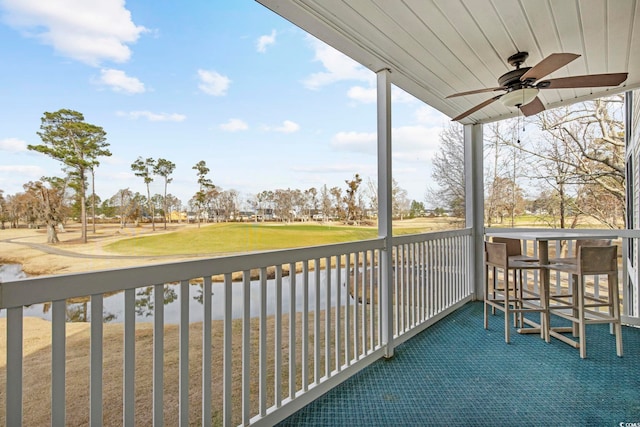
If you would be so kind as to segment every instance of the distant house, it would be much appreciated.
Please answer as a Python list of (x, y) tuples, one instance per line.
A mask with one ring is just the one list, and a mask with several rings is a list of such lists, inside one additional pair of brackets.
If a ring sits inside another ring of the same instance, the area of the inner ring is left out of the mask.
[(183, 211), (171, 211), (167, 216), (167, 221), (170, 222), (182, 222), (187, 221), (187, 212)]
[(232, 220), (246, 222), (244, 221), (249, 221), (254, 219), (255, 217), (255, 212), (251, 211), (239, 211), (232, 219)]
[(257, 217), (258, 221), (271, 221), (277, 218), (274, 214), (274, 210), (271, 208), (265, 208), (263, 209), (259, 209), (257, 213)]

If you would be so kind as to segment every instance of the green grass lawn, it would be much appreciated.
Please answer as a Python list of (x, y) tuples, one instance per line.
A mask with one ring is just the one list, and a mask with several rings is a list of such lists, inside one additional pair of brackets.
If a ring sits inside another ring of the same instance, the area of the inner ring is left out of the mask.
[(293, 247), (310, 246), (375, 238), (377, 234), (376, 228), (368, 227), (356, 227), (330, 226), (310, 224), (294, 224), (284, 225), (245, 223), (221, 223), (204, 225), (199, 228), (191, 228), (165, 234), (137, 237), (118, 241), (106, 246), (106, 250), (120, 254), (154, 255), (199, 254), (223, 254), (289, 248)]
[[(310, 224), (268, 224), (246, 223), (220, 223), (204, 225), (199, 228), (191, 228), (169, 233), (124, 239), (108, 245), (104, 249), (119, 254), (152, 255), (209, 254), (224, 254), (301, 247), (370, 239), (377, 237), (377, 227), (357, 227)], [(404, 228), (396, 230), (396, 234), (409, 234), (421, 232), (420, 228)]]

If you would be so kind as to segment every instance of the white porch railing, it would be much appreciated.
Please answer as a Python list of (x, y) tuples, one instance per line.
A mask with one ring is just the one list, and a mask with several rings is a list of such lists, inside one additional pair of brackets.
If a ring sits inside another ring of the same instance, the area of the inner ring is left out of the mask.
[[(5, 381), (0, 398), (0, 422), (9, 425), (64, 425), (66, 421), (102, 425), (105, 420), (122, 420), (122, 425), (190, 425), (270, 425), (285, 418), (382, 356), (387, 344), (382, 342), (381, 269), (384, 239), (366, 241), (62, 276), (32, 278), (0, 284), (0, 309), (6, 309), (6, 364), (0, 358), (0, 381)], [(471, 298), (471, 229), (392, 238), (394, 346), (414, 335)], [(24, 372), (32, 369), (32, 354), (26, 354), (25, 316), (41, 307), (50, 307), (51, 341), (36, 350), (50, 352), (50, 368), (45, 376), (26, 384)], [(89, 344), (75, 337), (68, 322), (70, 304), (82, 297), (89, 297), (79, 305), (87, 310), (80, 316), (89, 321)], [(70, 387), (87, 382), (86, 393), (74, 393), (73, 402), (68, 397)], [(151, 363), (148, 379), (135, 374)], [(81, 382), (76, 367), (88, 362)], [(47, 412), (45, 418), (33, 419), (35, 413)]]

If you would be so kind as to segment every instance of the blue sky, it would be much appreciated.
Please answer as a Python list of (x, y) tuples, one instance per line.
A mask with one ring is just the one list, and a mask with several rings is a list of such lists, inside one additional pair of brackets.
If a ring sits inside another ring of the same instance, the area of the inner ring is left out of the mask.
[[(376, 179), (376, 135), (375, 74), (251, 0), (233, 1), (192, 1), (48, 0), (0, 0), (0, 32), (2, 123), (0, 127), (0, 187), (7, 195), (22, 191), (22, 184), (46, 176), (62, 176), (60, 163), (25, 148), (29, 144), (40, 144), (38, 134), (42, 113), (67, 108), (83, 113), (87, 122), (104, 127), (113, 156), (102, 159), (96, 174), (96, 193), (105, 200), (124, 187), (145, 194), (143, 180), (134, 176), (129, 165), (139, 156), (168, 159), (177, 164), (169, 190), (186, 204), (197, 190), (196, 175), (192, 166), (204, 159), (210, 169), (209, 179), (224, 190), (235, 189), (245, 198), (260, 191), (280, 188), (341, 187), (358, 172), (366, 181)], [(424, 201), (426, 188), (431, 184), (431, 159), (438, 147), (438, 135), (449, 119), (395, 87), (393, 93), (393, 175), (412, 200)], [(152, 185), (152, 192), (162, 192), (159, 178)]]

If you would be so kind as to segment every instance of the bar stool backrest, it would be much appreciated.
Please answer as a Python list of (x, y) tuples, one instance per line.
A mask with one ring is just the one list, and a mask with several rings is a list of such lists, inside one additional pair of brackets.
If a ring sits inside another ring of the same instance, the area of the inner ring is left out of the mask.
[(492, 242), (497, 243), (502, 243), (506, 245), (507, 256), (518, 256), (522, 255), (522, 251), (521, 242), (519, 239), (506, 238), (500, 237), (492, 237)]
[(579, 249), (582, 246), (610, 246), (611, 244), (611, 240), (609, 239), (577, 239), (576, 241), (575, 248), (575, 252), (577, 257)]
[(583, 245), (578, 248), (579, 273), (584, 274), (609, 274), (617, 272), (617, 246), (587, 246)]
[(507, 246), (503, 243), (489, 242), (485, 242), (486, 264), (506, 269), (508, 264)]

